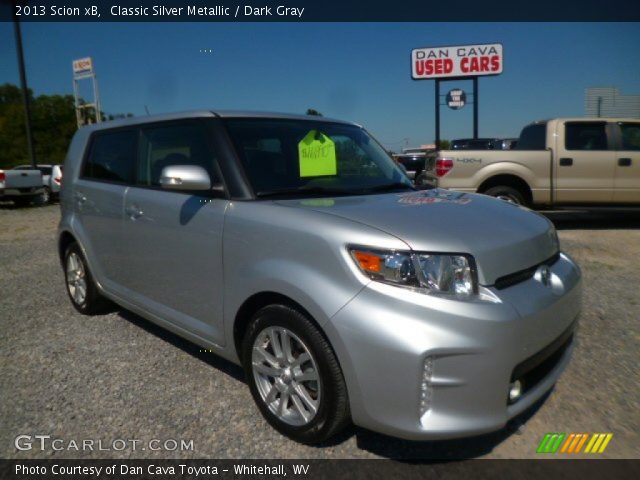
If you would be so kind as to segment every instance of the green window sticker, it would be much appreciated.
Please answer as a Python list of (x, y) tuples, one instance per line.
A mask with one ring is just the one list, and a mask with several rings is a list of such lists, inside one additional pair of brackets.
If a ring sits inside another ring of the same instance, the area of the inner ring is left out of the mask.
[(298, 144), (300, 177), (310, 177), (336, 175), (337, 171), (337, 165), (335, 144), (329, 137), (322, 133), (312, 129)]

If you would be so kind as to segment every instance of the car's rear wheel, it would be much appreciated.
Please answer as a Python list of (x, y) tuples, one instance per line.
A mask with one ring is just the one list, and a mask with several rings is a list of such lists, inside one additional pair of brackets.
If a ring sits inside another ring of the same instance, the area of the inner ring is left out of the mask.
[(312, 321), (299, 311), (284, 305), (272, 305), (263, 308), (255, 314), (244, 337), (242, 353), (243, 363), (252, 395), (262, 414), (273, 427), (283, 434), (297, 441), (310, 444), (324, 441), (342, 429), (350, 419), (346, 387), (338, 362), (330, 345)]
[(64, 268), (67, 292), (75, 309), (79, 312), (86, 315), (91, 315), (105, 312), (111, 303), (100, 295), (86, 261), (77, 243), (72, 243), (68, 247), (65, 253), (64, 262)]

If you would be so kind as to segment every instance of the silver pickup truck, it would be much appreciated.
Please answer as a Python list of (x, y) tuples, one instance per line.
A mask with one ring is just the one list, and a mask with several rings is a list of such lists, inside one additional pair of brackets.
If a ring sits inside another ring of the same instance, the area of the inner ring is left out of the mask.
[(41, 171), (36, 169), (26, 170), (4, 170), (0, 169), (0, 201), (11, 200), (17, 205), (22, 206), (27, 205), (43, 194), (44, 189)]
[(537, 206), (588, 205), (617, 205), (640, 206), (640, 119), (591, 118), (561, 118), (535, 122), (523, 128), (515, 150), (444, 150), (437, 152), (435, 161), (415, 182), (421, 184), (436, 184), (440, 187), (465, 192), (482, 193), (520, 204)]

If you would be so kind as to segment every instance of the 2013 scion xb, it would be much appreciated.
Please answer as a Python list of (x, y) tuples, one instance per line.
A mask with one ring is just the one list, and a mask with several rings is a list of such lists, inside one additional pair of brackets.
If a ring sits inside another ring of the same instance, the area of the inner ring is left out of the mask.
[(417, 190), (383, 149), (360, 125), (310, 116), (206, 111), (120, 120), (82, 128), (75, 134), (66, 161), (58, 244), (69, 296), (76, 309), (85, 314), (98, 313), (110, 300), (244, 367), (251, 392), (263, 416), (280, 432), (302, 442), (315, 443), (332, 436), (350, 421), (365, 428), (408, 439), (453, 438), (497, 430), (549, 391), (569, 361), (580, 300), (580, 269), (560, 250), (554, 226), (540, 214), (488, 196), (442, 190)]

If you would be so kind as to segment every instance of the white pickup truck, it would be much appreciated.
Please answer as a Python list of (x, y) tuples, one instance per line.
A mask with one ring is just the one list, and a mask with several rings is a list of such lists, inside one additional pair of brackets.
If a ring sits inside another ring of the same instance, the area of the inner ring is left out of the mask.
[(43, 194), (44, 189), (41, 171), (37, 169), (23, 170), (4, 170), (0, 169), (0, 201), (7, 200), (11, 200), (17, 205), (22, 206), (30, 204), (35, 199)]
[(523, 128), (515, 150), (438, 150), (433, 166), (417, 179), (418, 184), (436, 183), (438, 187), (467, 192), (477, 192), (501, 198), (515, 203), (532, 206), (594, 205), (627, 205), (640, 206), (640, 119), (590, 118), (560, 118), (535, 122)]

